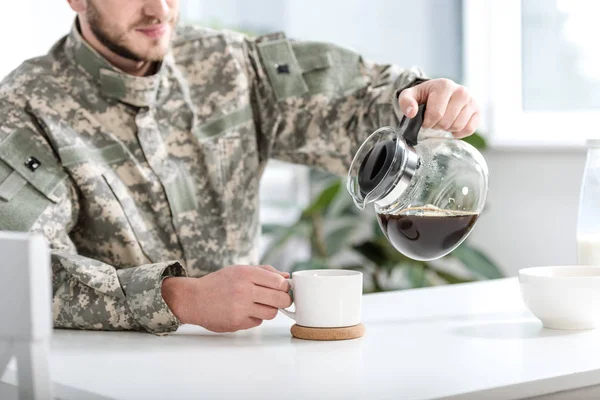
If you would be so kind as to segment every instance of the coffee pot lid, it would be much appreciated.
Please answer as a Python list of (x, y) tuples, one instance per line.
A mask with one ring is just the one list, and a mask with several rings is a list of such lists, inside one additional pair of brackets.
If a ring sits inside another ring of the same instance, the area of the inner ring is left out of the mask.
[(396, 188), (401, 182), (405, 183), (410, 180), (418, 162), (418, 157), (413, 148), (417, 142), (418, 135), (422, 125), (425, 111), (425, 105), (421, 105), (415, 117), (411, 119), (404, 116), (401, 121), (399, 130), (388, 127), (381, 128), (371, 134), (359, 149), (353, 160), (348, 176), (348, 190), (352, 196), (357, 207), (362, 209), (369, 203), (385, 197), (394, 189), (403, 189), (403, 187)]
[(393, 180), (393, 177), (388, 174), (393, 162), (402, 162), (403, 154), (396, 151), (396, 139), (392, 139), (377, 143), (368, 153), (360, 166), (358, 174), (358, 184), (361, 194), (365, 196), (372, 191), (385, 180)]

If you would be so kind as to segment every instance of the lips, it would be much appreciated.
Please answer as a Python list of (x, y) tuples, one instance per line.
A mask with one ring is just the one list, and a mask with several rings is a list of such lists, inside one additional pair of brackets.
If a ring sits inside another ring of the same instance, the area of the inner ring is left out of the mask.
[(167, 24), (159, 24), (155, 25), (145, 27), (139, 28), (135, 30), (145, 35), (150, 38), (156, 39), (161, 37), (167, 32), (168, 26)]

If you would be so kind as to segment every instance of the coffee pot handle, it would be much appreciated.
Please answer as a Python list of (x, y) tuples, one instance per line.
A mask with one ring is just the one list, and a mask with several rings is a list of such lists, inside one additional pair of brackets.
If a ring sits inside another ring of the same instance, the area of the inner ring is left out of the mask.
[(404, 129), (402, 134), (405, 140), (409, 145), (414, 146), (417, 144), (419, 132), (422, 126), (424, 119), (426, 109), (426, 105), (423, 104), (418, 106), (418, 111), (415, 117), (411, 118), (404, 116), (401, 121), (400, 126), (400, 130)]
[[(280, 308), (279, 311), (291, 319), (295, 321), (296, 319), (296, 313), (295, 311), (291, 311), (287, 309)], [(292, 279), (286, 279), (290, 286), (292, 292), (293, 294), (293, 283)], [(292, 297), (293, 299), (293, 295), (292, 293)]]

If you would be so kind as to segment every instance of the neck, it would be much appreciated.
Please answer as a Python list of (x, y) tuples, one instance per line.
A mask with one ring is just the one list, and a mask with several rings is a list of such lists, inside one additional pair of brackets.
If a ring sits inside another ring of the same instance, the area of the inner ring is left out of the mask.
[(121, 56), (112, 51), (99, 41), (91, 30), (87, 23), (82, 23), (80, 24), (82, 36), (87, 43), (110, 63), (117, 68), (128, 74), (136, 76), (148, 76), (156, 72), (156, 62), (150, 61), (138, 61), (129, 59)]

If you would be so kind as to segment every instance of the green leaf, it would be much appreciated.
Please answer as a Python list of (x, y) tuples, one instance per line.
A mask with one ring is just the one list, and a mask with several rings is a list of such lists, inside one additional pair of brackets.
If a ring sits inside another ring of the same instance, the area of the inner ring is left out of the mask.
[(503, 275), (499, 268), (482, 252), (472, 247), (465, 243), (464, 243), (451, 253), (451, 255), (456, 258), (471, 272), (478, 276), (489, 279), (503, 278)]
[(449, 272), (435, 269), (436, 270), (432, 269), (433, 272), (438, 276), (450, 284), (465, 283), (470, 282), (474, 281), (473, 280), (466, 278), (460, 277)]
[(423, 265), (415, 264), (417, 265), (413, 265), (407, 266), (408, 270), (407, 272), (409, 280), (413, 288), (418, 288), (426, 286), (429, 286), (429, 283), (425, 276), (426, 270)]
[[(334, 218), (340, 216), (352, 216), (356, 219), (357, 223), (360, 221), (360, 212), (354, 204), (350, 195), (346, 190), (340, 190), (334, 198), (324, 214), (328, 218)], [(344, 181), (340, 181), (340, 185), (344, 188), (343, 182)]]
[(329, 269), (330, 267), (326, 262), (326, 261), (321, 259), (315, 258), (316, 259), (311, 259), (294, 263), (292, 267), (292, 272), (306, 270), (325, 269)]
[(401, 253), (392, 246), (385, 236), (381, 236), (352, 246), (353, 249), (364, 257), (372, 262), (376, 265), (385, 269), (389, 269), (393, 267), (393, 265), (405, 263), (417, 263), (413, 260)]
[(471, 135), (464, 138), (462, 138), (462, 140), (470, 144), (476, 148), (477, 149), (481, 150), (487, 148), (487, 143), (484, 137), (479, 134), (476, 132)]
[(325, 220), (325, 245), (327, 250), (327, 254), (329, 257), (333, 256), (347, 248), (351, 245), (351, 240), (353, 236), (360, 227), (357, 223), (360, 222), (354, 217), (341, 217), (334, 219)]
[(337, 194), (340, 190), (341, 186), (341, 181), (337, 179), (334, 183), (325, 188), (309, 206), (304, 210), (303, 215), (305, 216), (313, 214), (317, 212), (321, 212), (325, 209), (330, 205)]
[(391, 262), (396, 263), (405, 263), (407, 262), (412, 263), (417, 262), (406, 256), (397, 250), (387, 239), (388, 238), (383, 237), (376, 240), (380, 246), (384, 254), (385, 258)]
[(291, 226), (280, 226), (273, 231), (273, 239), (265, 251), (261, 259), (261, 264), (270, 264), (274, 262), (276, 258), (283, 249), (287, 241), (293, 237), (299, 237), (306, 238), (310, 236), (311, 228), (310, 224), (305, 221), (300, 221)]
[(389, 261), (385, 255), (385, 251), (379, 243), (372, 241), (368, 241), (352, 246), (353, 249), (367, 259), (377, 266), (381, 266), (385, 264)]

